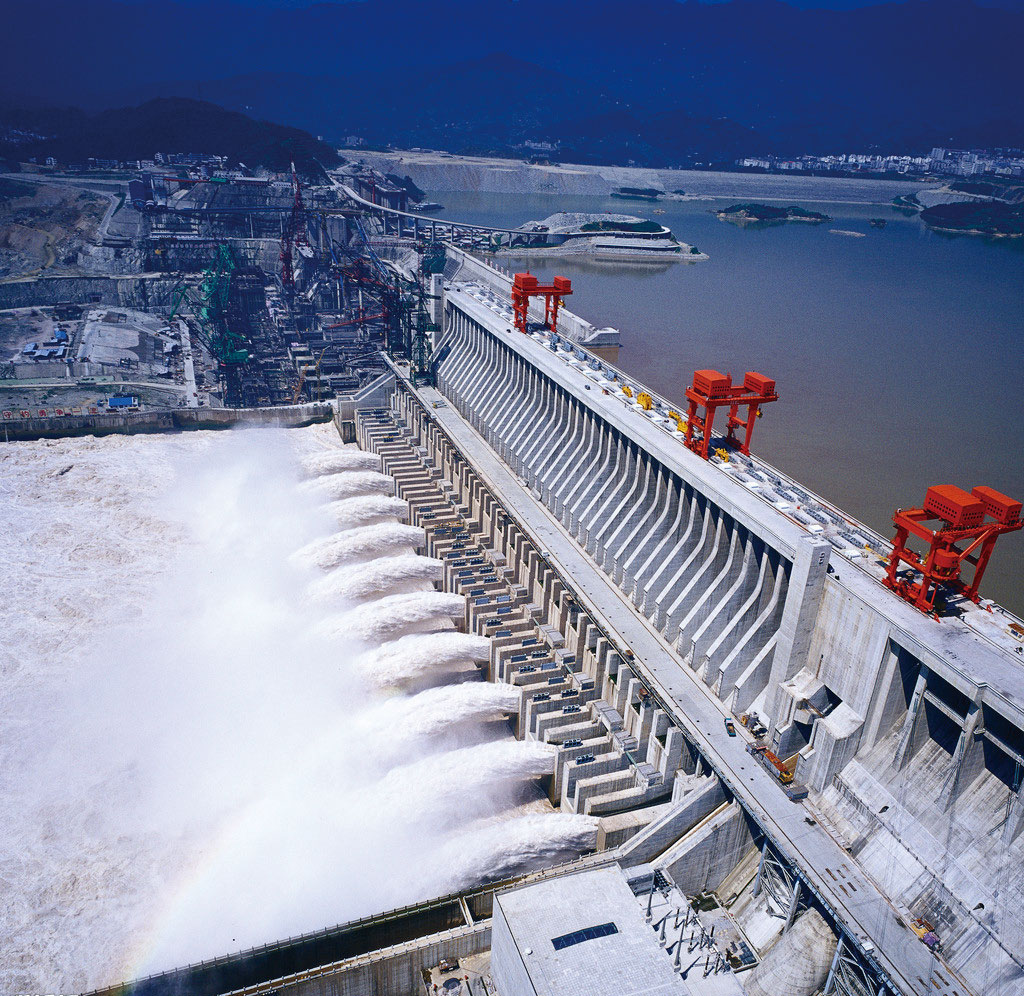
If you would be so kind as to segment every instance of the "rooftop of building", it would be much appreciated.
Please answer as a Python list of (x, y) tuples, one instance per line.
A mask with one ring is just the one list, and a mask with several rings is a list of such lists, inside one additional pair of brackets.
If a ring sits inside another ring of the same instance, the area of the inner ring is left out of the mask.
[(620, 868), (616, 865), (561, 876), (500, 894), (496, 897), (495, 946), (492, 950), (492, 973), (504, 996), (523, 996), (509, 991), (509, 973), (502, 973), (502, 957), (512, 953), (500, 950), (501, 935), (506, 925), (534, 993), (550, 996), (622, 996), (668, 994), (679, 996), (742, 996), (743, 990), (731, 972), (704, 975), (698, 970), (685, 979), (674, 970), (672, 954), (659, 944), (659, 933), (645, 920), (643, 902), (635, 896)]

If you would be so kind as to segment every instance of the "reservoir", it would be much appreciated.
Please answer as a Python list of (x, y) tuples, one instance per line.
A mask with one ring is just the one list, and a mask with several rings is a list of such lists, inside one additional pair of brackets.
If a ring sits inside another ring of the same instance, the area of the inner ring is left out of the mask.
[[(712, 367), (741, 378), (748, 369), (776, 378), (780, 397), (758, 424), (753, 447), (758, 454), (890, 539), (894, 509), (920, 505), (930, 484), (949, 483), (968, 488), (984, 483), (1018, 499), (1024, 496), (1024, 240), (995, 240), (930, 232), (921, 221), (886, 204), (863, 204), (864, 184), (834, 181), (827, 202), (787, 196), (787, 185), (807, 182), (783, 177), (742, 177), (743, 184), (763, 183), (763, 193), (711, 200), (645, 202), (594, 196), (427, 191), (428, 198), (446, 205), (439, 217), (510, 227), (560, 211), (613, 212), (655, 217), (684, 241), (709, 254), (710, 260), (693, 264), (506, 257), (503, 264), (547, 279), (557, 273), (572, 278), (571, 309), (596, 325), (617, 327), (623, 334), (618, 366), (680, 405), (696, 368)], [(796, 204), (831, 215), (832, 222), (743, 229), (717, 219), (712, 211), (743, 199)], [(981, 591), (1018, 614), (1024, 613), (1024, 532), (999, 541)], [(708, 174), (679, 173), (679, 186), (688, 189)], [(885, 218), (885, 228), (872, 227), (871, 218)], [(878, 187), (888, 201), (893, 184)]]

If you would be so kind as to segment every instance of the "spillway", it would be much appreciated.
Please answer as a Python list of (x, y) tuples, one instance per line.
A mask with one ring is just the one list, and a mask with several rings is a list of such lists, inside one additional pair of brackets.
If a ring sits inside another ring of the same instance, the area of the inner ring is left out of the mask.
[[(546, 813), (524, 870), (572, 851), (581, 830), (547, 803), (535, 782), (554, 765), (550, 747), (518, 743), (509, 733), (520, 702), (513, 689), (482, 682), (475, 663), (488, 658), (489, 640), (457, 631), (465, 600), (432, 590), (439, 564), (413, 552), (425, 542), (422, 528), (406, 525), (408, 503), (380, 492), (395, 489), (376, 456), (341, 444), (336, 432), (321, 426), (303, 430), (77, 439), (4, 447), (0, 496), (20, 545), (7, 550), (1, 565), (11, 592), (0, 607), (3, 665), (0, 798), (7, 813), (0, 839), (0, 868), (6, 885), (0, 919), (0, 992), (82, 991), (203, 957), (475, 884), (490, 861), (509, 861), (499, 826)], [(345, 500), (301, 482), (314, 472), (348, 480)], [(363, 871), (386, 856), (392, 875), (369, 883)], [(460, 682), (433, 687), (458, 663)], [(323, 604), (307, 592), (326, 581)], [(452, 823), (445, 814), (455, 805), (465, 816)], [(471, 807), (463, 799), (467, 786), (477, 786)], [(417, 689), (395, 694), (414, 677)], [(399, 642), (381, 643), (396, 628)]]

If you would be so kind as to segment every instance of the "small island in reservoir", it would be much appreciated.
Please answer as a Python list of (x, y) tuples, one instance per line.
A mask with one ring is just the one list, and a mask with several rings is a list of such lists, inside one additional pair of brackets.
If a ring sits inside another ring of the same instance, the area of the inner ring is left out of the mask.
[(760, 203), (740, 203), (714, 212), (719, 219), (741, 226), (782, 224), (789, 222), (807, 222), (817, 224), (832, 221), (831, 216), (792, 205), (785, 207), (772, 206)]
[(982, 235), (997, 237), (1024, 237), (1024, 204), (990, 200), (937, 204), (922, 211), (920, 217), (932, 229), (951, 233)]

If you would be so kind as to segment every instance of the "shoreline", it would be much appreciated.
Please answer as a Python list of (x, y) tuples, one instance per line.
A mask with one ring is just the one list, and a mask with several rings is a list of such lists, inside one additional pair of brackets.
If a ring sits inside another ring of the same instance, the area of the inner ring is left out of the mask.
[(925, 222), (926, 227), (931, 231), (949, 234), (978, 236), (995, 239), (1011, 239), (1024, 238), (1024, 232), (1013, 233), (1005, 232), (994, 233), (975, 229), (969, 229), (949, 228), (929, 225)]
[[(645, 203), (694, 199), (749, 199), (754, 196), (763, 201), (808, 201), (821, 204), (848, 204), (891, 206), (893, 196), (941, 186), (942, 181), (845, 177), (797, 176), (706, 170), (690, 170), (562, 163), (530, 164), (520, 160), (491, 157), (466, 157), (432, 151), (402, 151), (380, 152), (344, 149), (339, 152), (347, 159), (364, 162), (383, 171), (408, 175), (432, 198), (447, 192), (543, 194), (565, 196), (589, 196), (611, 198), (611, 194), (625, 186), (664, 189), (663, 197)], [(686, 188), (686, 194), (673, 196), (673, 188)]]

